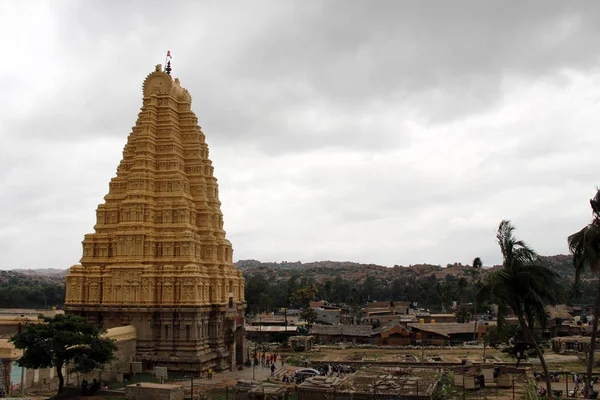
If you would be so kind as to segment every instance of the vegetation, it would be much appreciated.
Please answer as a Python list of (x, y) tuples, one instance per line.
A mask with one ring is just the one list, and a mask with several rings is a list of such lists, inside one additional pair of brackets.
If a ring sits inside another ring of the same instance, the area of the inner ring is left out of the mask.
[(116, 347), (112, 340), (100, 337), (105, 332), (82, 317), (61, 314), (54, 317), (39, 316), (40, 322), (25, 325), (24, 330), (10, 339), (16, 348), (23, 350), (23, 355), (17, 362), (19, 366), (32, 369), (55, 368), (59, 379), (58, 393), (62, 393), (64, 386), (64, 378), (62, 370), (66, 365), (70, 365), (72, 371), (87, 373), (111, 361)]
[[(575, 296), (581, 296), (580, 281), (581, 275), (587, 270), (591, 271), (596, 277), (600, 271), (600, 190), (597, 190), (595, 197), (590, 200), (593, 217), (591, 223), (576, 233), (568, 237), (568, 243), (570, 251), (573, 255), (573, 263), (575, 271), (575, 275), (574, 288), (573, 292)], [(600, 315), (600, 279), (597, 279), (598, 288), (596, 294), (594, 305), (594, 317), (591, 338), (591, 343), (587, 363), (587, 370), (584, 397), (587, 398), (589, 393), (589, 380), (591, 379), (594, 362), (594, 356), (596, 345), (596, 340)]]
[(517, 325), (504, 325), (500, 326), (490, 326), (488, 329), (484, 338), (485, 344), (495, 349), (497, 349), (508, 356), (517, 360), (516, 367), (519, 367), (521, 361), (525, 361), (529, 358), (536, 355), (536, 351), (532, 344), (526, 340), (522, 328)]
[(317, 321), (318, 317), (316, 310), (313, 308), (304, 308), (300, 314), (300, 317), (305, 320), (309, 328)]
[[(298, 288), (313, 288), (316, 293), (312, 292), (308, 298), (327, 301), (336, 304), (344, 303), (354, 309), (360, 309), (368, 300), (412, 301), (432, 312), (450, 312), (454, 301), (468, 303), (475, 303), (478, 313), (484, 313), (490, 310), (489, 304), (477, 302), (476, 294), (483, 285), (489, 272), (502, 268), (499, 266), (492, 269), (478, 267), (479, 259), (475, 267), (456, 265), (449, 268), (434, 267), (419, 269), (406, 268), (364, 267), (370, 275), (362, 275), (362, 270), (340, 263), (327, 262), (328, 267), (288, 268), (277, 267), (267, 263), (259, 267), (245, 267), (247, 312), (253, 314), (262, 311), (273, 311), (282, 307), (299, 308), (308, 302), (296, 296)], [(574, 276), (571, 256), (539, 257), (539, 264), (556, 272), (560, 275), (558, 279), (562, 287), (570, 287)], [(574, 298), (566, 292), (558, 293), (557, 302), (572, 305), (589, 305), (594, 303), (597, 291), (596, 285), (586, 279), (579, 284), (580, 296), (574, 304)], [(345, 273), (336, 275), (334, 272), (348, 268)], [(582, 277), (588, 277), (588, 273), (582, 273)], [(329, 268), (328, 275), (322, 270)]]
[(61, 276), (56, 276), (50, 277), (38, 275), (29, 275), (14, 271), (0, 271), (0, 308), (49, 308), (53, 306), (61, 307), (64, 303), (65, 297), (65, 289), (64, 278)]
[(550, 378), (544, 356), (535, 337), (535, 324), (539, 323), (544, 328), (548, 317), (545, 310), (547, 304), (556, 304), (560, 287), (557, 280), (558, 275), (550, 269), (540, 265), (538, 256), (525, 242), (516, 239), (513, 235), (515, 229), (509, 221), (503, 220), (500, 224), (496, 235), (503, 259), (503, 268), (489, 274), (480, 292), (484, 298), (486, 297), (493, 303), (498, 305), (498, 326), (502, 329), (505, 316), (510, 308), (518, 319), (525, 338), (534, 348), (540, 361), (546, 380), (548, 393), (552, 393)]

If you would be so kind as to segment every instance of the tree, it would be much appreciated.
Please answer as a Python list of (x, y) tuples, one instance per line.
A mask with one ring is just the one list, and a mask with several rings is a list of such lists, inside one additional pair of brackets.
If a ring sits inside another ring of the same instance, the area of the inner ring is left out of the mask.
[(68, 364), (72, 365), (72, 371), (87, 373), (109, 362), (114, 358), (113, 354), (117, 347), (112, 340), (100, 336), (106, 332), (82, 317), (62, 314), (51, 317), (39, 316), (39, 323), (25, 325), (23, 331), (10, 339), (16, 348), (23, 350), (23, 355), (16, 363), (21, 367), (35, 369), (55, 367), (59, 381), (58, 393), (62, 393), (64, 386), (64, 377), (61, 369)]
[(469, 271), (471, 277), (473, 288), (473, 293), (475, 294), (473, 297), (473, 314), (475, 322), (474, 335), (474, 340), (476, 340), (477, 334), (478, 310), (477, 293), (481, 287), (481, 282), (480, 277), (481, 269), (483, 265), (482, 261), (480, 257), (477, 257), (473, 260), (472, 267)]
[(536, 351), (532, 344), (525, 339), (523, 331), (521, 327), (517, 325), (504, 325), (500, 327), (496, 326), (490, 326), (484, 337), (484, 340), (486, 344), (495, 349), (499, 349), (510, 357), (517, 359), (516, 367), (518, 368), (521, 361), (525, 361), (530, 358), (536, 355)]
[(309, 328), (317, 321), (318, 316), (316, 310), (312, 308), (308, 307), (304, 309), (300, 312), (300, 317), (305, 320)]
[[(573, 255), (573, 262), (575, 270), (575, 278), (573, 286), (573, 291), (577, 294), (581, 294), (580, 279), (581, 274), (587, 269), (596, 275), (600, 270), (600, 189), (597, 189), (595, 197), (590, 202), (593, 217), (591, 223), (576, 233), (569, 236), (568, 241), (569, 250)], [(596, 347), (596, 342), (600, 312), (600, 278), (598, 284), (594, 307), (594, 317), (592, 327), (590, 347), (587, 359), (587, 370), (584, 397), (588, 398), (591, 377), (594, 364), (594, 354)]]
[(464, 301), (464, 297), (465, 291), (468, 285), (468, 281), (463, 277), (460, 277), (457, 284), (458, 290), (458, 298), (461, 303), (465, 302)]
[(302, 286), (296, 290), (292, 297), (291, 302), (297, 306), (303, 307), (307, 307), (311, 301), (315, 300), (317, 293), (317, 288), (313, 285), (308, 286)]
[(272, 300), (270, 295), (269, 297), (269, 294), (262, 292), (264, 293), (260, 293), (258, 303), (259, 310), (265, 310), (263, 311), (268, 312), (271, 310), (272, 306)]
[(552, 393), (551, 384), (546, 361), (534, 335), (535, 324), (537, 320), (544, 328), (548, 319), (545, 308), (547, 304), (555, 304), (559, 287), (557, 280), (559, 276), (551, 270), (540, 265), (537, 254), (524, 242), (513, 237), (514, 228), (510, 221), (504, 220), (500, 223), (496, 236), (503, 258), (503, 268), (489, 274), (485, 284), (479, 292), (479, 296), (486, 297), (498, 306), (498, 326), (502, 328), (506, 312), (510, 308), (517, 317), (525, 338), (534, 347), (543, 369), (546, 380), (548, 393)]

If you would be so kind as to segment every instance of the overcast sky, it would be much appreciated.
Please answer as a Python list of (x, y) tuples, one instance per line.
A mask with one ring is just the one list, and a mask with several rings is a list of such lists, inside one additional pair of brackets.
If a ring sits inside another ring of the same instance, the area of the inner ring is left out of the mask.
[(143, 78), (172, 51), (173, 73), (193, 96), (192, 106), (206, 135), (219, 184), (228, 238), (233, 242), (235, 260), (252, 258), (264, 261), (346, 260), (387, 265), (469, 263), (479, 255), (487, 266), (501, 261), (494, 232), (501, 219), (512, 219), (519, 236), (544, 255), (567, 253), (566, 237), (592, 219), (588, 202), (600, 181), (600, 2), (376, 1), (65, 1), (5, 1), (0, 3), (0, 88), (0, 269), (31, 268), (67, 268), (79, 261), (84, 233), (93, 232), (96, 206), (102, 202), (140, 108)]

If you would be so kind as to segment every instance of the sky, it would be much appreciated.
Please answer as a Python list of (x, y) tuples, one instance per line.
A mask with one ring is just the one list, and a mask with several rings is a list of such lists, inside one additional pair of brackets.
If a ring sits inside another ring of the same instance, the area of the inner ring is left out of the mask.
[(192, 94), (192, 107), (207, 138), (220, 192), (227, 236), (234, 245), (234, 260), (289, 261), (339, 260), (388, 265), (469, 263), (478, 255), (487, 266), (502, 261), (494, 234), (502, 218), (512, 220), (518, 235), (542, 255), (567, 254), (566, 238), (591, 220), (589, 201), (600, 182), (600, 50), (600, 2), (528, 1), (486, 2), (478, 1), (420, 2), (338, 0), (305, 2), (284, 0), (256, 1), (24, 1), (0, 2), (0, 48), (4, 54), (0, 79), (0, 269), (67, 268), (80, 261), (83, 234), (93, 232), (96, 206), (103, 201), (142, 103), (142, 81), (171, 50), (173, 73)]

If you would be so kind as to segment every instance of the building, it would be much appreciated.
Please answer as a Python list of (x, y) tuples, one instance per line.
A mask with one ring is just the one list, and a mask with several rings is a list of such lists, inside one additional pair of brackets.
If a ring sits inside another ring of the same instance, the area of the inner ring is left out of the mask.
[(426, 312), (421, 312), (416, 314), (416, 318), (419, 322), (430, 323), (448, 323), (457, 322), (457, 318), (455, 314), (433, 314)]
[(320, 307), (315, 309), (317, 316), (317, 322), (325, 324), (335, 325), (336, 324), (340, 324), (342, 320), (342, 309), (325, 309)]
[(319, 376), (313, 377), (308, 379), (298, 386), (298, 400), (353, 399), (391, 399), (408, 400), (431, 399), (437, 387), (437, 378), (434, 370), (423, 368), (388, 368), (371, 366), (360, 370), (344, 378)]
[(383, 302), (375, 302), (367, 303), (363, 311), (363, 315), (362, 324), (369, 324), (376, 327), (400, 320), (400, 319), (413, 318), (412, 316), (409, 316), (410, 308), (410, 302), (396, 302), (387, 301)]
[[(553, 351), (560, 354), (577, 353), (588, 353), (590, 348), (591, 341), (591, 337), (587, 336), (571, 336), (567, 337), (556, 337), (551, 339), (551, 343)], [(597, 346), (600, 345), (600, 338), (597, 342)]]
[(310, 330), (310, 335), (315, 336), (315, 343), (331, 343), (348, 342), (362, 344), (371, 344), (372, 340), (372, 327), (367, 325), (313, 325)]
[[(109, 328), (103, 337), (114, 340), (117, 347), (113, 361), (99, 370), (95, 370), (86, 375), (71, 371), (66, 365), (62, 371), (65, 378), (65, 385), (72, 385), (79, 386), (84, 379), (91, 380), (95, 378), (101, 381), (118, 381), (123, 379), (123, 375), (134, 372), (133, 362), (136, 355), (136, 348), (137, 332), (133, 325)], [(10, 382), (0, 382), (0, 389), (4, 390), (7, 395), (21, 391), (21, 383), (25, 392), (32, 388), (50, 391), (55, 391), (58, 387), (58, 379), (55, 368), (35, 369), (28, 369), (17, 366), (16, 362), (22, 355), (22, 350), (16, 349), (8, 338), (0, 338), (0, 358), (2, 370), (10, 377)], [(32, 319), (27, 323), (39, 323), (39, 320)], [(16, 329), (10, 336), (17, 333)]]
[(470, 323), (412, 323), (408, 324), (408, 328), (410, 329), (413, 343), (419, 345), (459, 345), (465, 342), (474, 340), (474, 337), (479, 337), (481, 334), (481, 330), (475, 331), (476, 322)]
[(553, 306), (547, 306), (546, 309), (548, 320), (547, 328), (549, 332), (550, 337), (564, 336), (568, 336), (577, 330), (575, 319), (570, 313), (569, 307), (564, 304)]
[(251, 340), (254, 340), (270, 342), (282, 342), (293, 336), (298, 335), (298, 327), (294, 326), (259, 326), (254, 325), (245, 327), (246, 337)]
[(248, 321), (250, 325), (257, 326), (292, 326), (299, 325), (299, 315), (291, 315), (287, 316), (281, 315), (258, 315), (249, 321)]
[(61, 310), (49, 310), (27, 309), (0, 309), (0, 338), (8, 338), (17, 333), (21, 332), (22, 327), (26, 324), (38, 321), (38, 316), (41, 315), (48, 317), (53, 317), (59, 314), (63, 314), (65, 312)]
[(410, 331), (405, 328), (400, 322), (394, 322), (381, 326), (373, 330), (373, 343), (376, 345), (391, 345), (396, 346), (411, 345), (411, 336)]
[(235, 269), (232, 262), (232, 248), (224, 230), (217, 183), (204, 135), (191, 108), (191, 96), (170, 73), (170, 66), (164, 70), (157, 64), (155, 71), (147, 76), (143, 85), (143, 99), (141, 111), (124, 148), (123, 157), (109, 186), (109, 191), (96, 211), (95, 232), (84, 236), (81, 264), (72, 267), (68, 273), (65, 312), (85, 316), (105, 329), (132, 324), (138, 332), (136, 360), (143, 362), (143, 370), (152, 370), (155, 366), (194, 371), (211, 367), (218, 369), (231, 368), (233, 364), (243, 362), (244, 284), (241, 272)]

